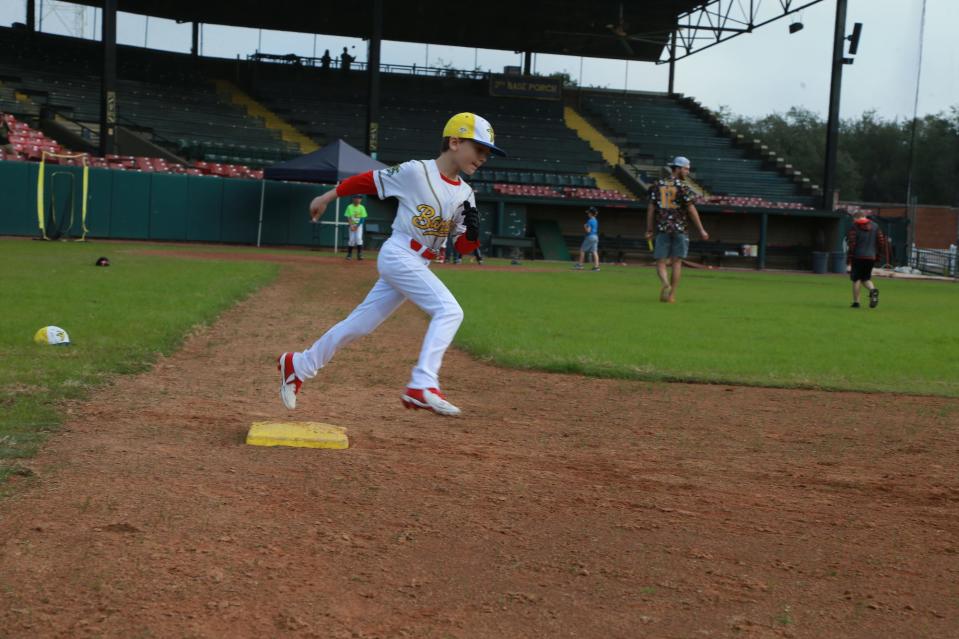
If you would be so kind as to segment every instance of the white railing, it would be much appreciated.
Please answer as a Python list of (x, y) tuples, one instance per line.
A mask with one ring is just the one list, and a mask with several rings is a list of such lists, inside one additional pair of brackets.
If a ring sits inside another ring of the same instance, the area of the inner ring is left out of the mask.
[(955, 244), (948, 249), (923, 249), (913, 246), (910, 257), (909, 266), (926, 274), (932, 274), (956, 278), (959, 274), (959, 253)]

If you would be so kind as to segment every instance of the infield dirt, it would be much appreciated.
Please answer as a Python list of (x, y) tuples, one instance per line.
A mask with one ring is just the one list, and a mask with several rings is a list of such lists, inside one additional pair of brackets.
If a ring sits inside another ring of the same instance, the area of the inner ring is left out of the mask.
[[(444, 390), (465, 416), (451, 419), (402, 409), (399, 399), (426, 326), (426, 317), (408, 304), (375, 333), (351, 346), (301, 392), (298, 410), (290, 415), (279, 402), (274, 359), (282, 351), (305, 346), (350, 311), (376, 277), (373, 261), (358, 263), (287, 257), (280, 278), (189, 338), (182, 349), (144, 374), (119, 378), (84, 402), (66, 406), (66, 425), (29, 464), (35, 476), (17, 479), (0, 506), (0, 636), (5, 637), (798, 637), (955, 637), (959, 616), (959, 400), (907, 396), (628, 382), (500, 369), (451, 349), (443, 369)], [(290, 417), (347, 426), (352, 447), (345, 451), (257, 448), (242, 444), (251, 421)]]

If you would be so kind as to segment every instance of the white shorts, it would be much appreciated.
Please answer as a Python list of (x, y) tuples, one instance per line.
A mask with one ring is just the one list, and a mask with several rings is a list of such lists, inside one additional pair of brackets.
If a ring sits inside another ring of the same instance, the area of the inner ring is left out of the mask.
[(354, 231), (352, 228), (349, 231), (349, 237), (348, 246), (363, 246), (363, 229), (365, 225), (361, 224), (356, 226)]

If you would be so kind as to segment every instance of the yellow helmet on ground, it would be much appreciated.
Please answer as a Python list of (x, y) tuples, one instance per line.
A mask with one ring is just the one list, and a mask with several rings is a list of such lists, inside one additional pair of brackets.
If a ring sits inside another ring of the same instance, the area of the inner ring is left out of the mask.
[(56, 326), (47, 326), (38, 330), (34, 336), (34, 341), (38, 344), (45, 344), (59, 346), (66, 346), (70, 345), (70, 341), (69, 336), (65, 330)]

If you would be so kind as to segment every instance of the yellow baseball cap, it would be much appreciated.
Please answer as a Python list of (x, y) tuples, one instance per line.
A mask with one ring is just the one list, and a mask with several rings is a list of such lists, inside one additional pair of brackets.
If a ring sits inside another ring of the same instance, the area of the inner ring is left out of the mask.
[(495, 155), (506, 156), (505, 152), (494, 144), (495, 136), (492, 126), (487, 120), (473, 113), (465, 112), (454, 115), (446, 124), (443, 131), (443, 137), (454, 137), (472, 140), (477, 143), (490, 148)]

